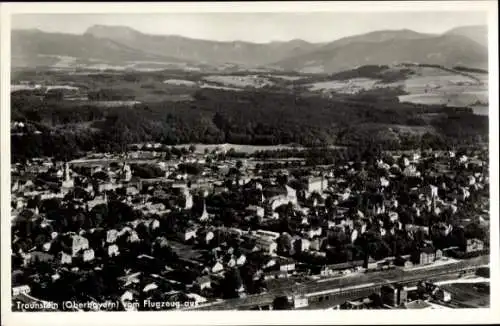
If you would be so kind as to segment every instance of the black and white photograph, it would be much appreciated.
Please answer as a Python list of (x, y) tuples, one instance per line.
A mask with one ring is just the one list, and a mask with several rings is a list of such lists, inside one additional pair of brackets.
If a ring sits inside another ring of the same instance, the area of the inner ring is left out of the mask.
[(496, 2), (480, 1), (430, 2), (393, 2), (398, 10), (380, 2), (325, 4), (325, 10), (308, 10), (305, 3), (262, 5), (239, 3), (223, 8), (224, 3), (202, 4), (184, 4), (189, 10), (173, 10), (181, 4), (157, 3), (151, 11), (133, 10), (148, 4), (130, 3), (108, 7), (95, 3), (61, 7), (40, 3), (29, 6), (2, 3), (2, 297), (12, 323), (21, 315), (38, 324), (44, 322), (44, 311), (61, 322), (76, 312), (128, 312), (118, 320), (107, 314), (107, 326), (131, 318), (139, 322), (145, 312), (158, 323), (204, 322), (192, 312), (235, 313), (230, 322), (237, 325), (270, 313), (278, 323), (284, 311), (302, 322), (314, 315), (344, 323), (353, 323), (338, 317), (357, 309), (358, 322), (364, 316), (397, 316), (398, 323), (409, 323), (426, 314), (439, 315), (443, 321), (462, 311), (462, 320), (500, 317), (493, 309), (498, 302), (498, 23)]

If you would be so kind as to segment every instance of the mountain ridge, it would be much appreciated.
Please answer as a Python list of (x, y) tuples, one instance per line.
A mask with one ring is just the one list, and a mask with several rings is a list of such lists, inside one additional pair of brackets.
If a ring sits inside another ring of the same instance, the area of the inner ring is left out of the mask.
[(83, 35), (92, 35), (98, 38), (116, 40), (131, 47), (144, 50), (149, 53), (162, 54), (169, 56), (180, 57), (189, 60), (218, 65), (219, 64), (230, 63), (257, 66), (280, 60), (286, 57), (288, 53), (302, 54), (321, 46), (321, 44), (314, 44), (302, 40), (298, 41), (295, 40), (283, 42), (273, 42), (265, 44), (242, 41), (231, 41), (227, 42), (188, 38), (177, 35), (159, 35), (145, 34), (129, 28), (116, 26), (110, 27), (105, 27), (99, 25), (88, 28)]
[(487, 50), (483, 44), (486, 38), (480, 39), (482, 34), (487, 32), (486, 26), (461, 26), (440, 34), (420, 33), (409, 29), (383, 30), (344, 37), (327, 43), (313, 43), (300, 39), (294, 39), (287, 41), (273, 41), (266, 43), (256, 43), (244, 41), (218, 41), (197, 39), (176, 35), (167, 35), (147, 34), (123, 25), (95, 25), (90, 27), (82, 34), (49, 33), (39, 30), (12, 30), (12, 56), (26, 58), (28, 67), (30, 59), (40, 55), (67, 56), (84, 60), (97, 59), (106, 62), (121, 64), (128, 61), (150, 61), (199, 64), (218, 66), (226, 64), (234, 64), (246, 67), (275, 67), (286, 70), (301, 71), (316, 67), (323, 72), (333, 72), (363, 64), (385, 64), (404, 61), (449, 65), (462, 65), (474, 68), (484, 68), (487, 61)]
[(478, 43), (483, 46), (488, 47), (488, 27), (485, 25), (469, 25), (467, 26), (461, 26), (453, 28), (445, 32), (444, 34), (453, 35), (461, 35), (466, 37)]
[(392, 64), (406, 62), (414, 62), (430, 64), (435, 64), (452, 67), (457, 65), (461, 65), (473, 68), (487, 68), (487, 49), (472, 40), (460, 35), (443, 35), (409, 39), (388, 38), (380, 42), (361, 41), (357, 38), (353, 38), (348, 41), (344, 40), (334, 41), (314, 52), (284, 60), (274, 64), (288, 70), (292, 70), (298, 67), (320, 70), (324, 72), (332, 73), (360, 65), (385, 64)]

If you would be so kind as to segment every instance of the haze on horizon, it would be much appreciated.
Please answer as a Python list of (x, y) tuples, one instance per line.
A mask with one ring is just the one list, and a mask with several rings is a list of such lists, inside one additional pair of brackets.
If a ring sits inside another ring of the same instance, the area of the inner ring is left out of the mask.
[(458, 26), (487, 25), (487, 12), (437, 11), (435, 12), (354, 12), (350, 13), (340, 12), (272, 13), (183, 13), (133, 14), (20, 14), (12, 15), (12, 29), (39, 29), (46, 32), (81, 34), (94, 25), (126, 26), (147, 34), (170, 35), (178, 35), (192, 38), (219, 41), (243, 41), (261, 43), (299, 39), (310, 42), (329, 42), (343, 37), (381, 30), (395, 30), (408, 29), (422, 33), (443, 33)]

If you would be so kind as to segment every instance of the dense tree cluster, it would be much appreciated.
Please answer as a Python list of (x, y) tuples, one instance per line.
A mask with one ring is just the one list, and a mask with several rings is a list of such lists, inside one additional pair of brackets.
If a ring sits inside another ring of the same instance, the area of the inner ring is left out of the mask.
[[(194, 101), (167, 101), (142, 104), (131, 107), (106, 108), (88, 103), (82, 106), (68, 101), (48, 101), (33, 94), (28, 95), (21, 91), (12, 95), (12, 120), (22, 122), (35, 128), (40, 134), (29, 132), (12, 135), (13, 160), (21, 160), (36, 156), (72, 156), (84, 151), (123, 151), (128, 144), (139, 142), (159, 142), (170, 145), (195, 142), (270, 145), (295, 143), (310, 146), (332, 145), (357, 146), (363, 142), (375, 140), (388, 149), (398, 149), (411, 148), (418, 144), (440, 148), (448, 144), (471, 143), (488, 140), (488, 117), (474, 115), (470, 109), (460, 109), (399, 103), (393, 90), (366, 91), (356, 95), (339, 95), (329, 99), (305, 94), (300, 95), (267, 90), (249, 90), (238, 92), (203, 89), (194, 94)], [(405, 126), (419, 128), (428, 127), (428, 133), (393, 133), (390, 126)], [(100, 94), (106, 99), (114, 97)]]
[(410, 69), (406, 68), (390, 70), (388, 65), (365, 65), (360, 67), (331, 74), (322, 76), (315, 76), (298, 81), (294, 84), (302, 84), (321, 81), (338, 80), (347, 80), (355, 78), (366, 78), (377, 79), (385, 83), (389, 83), (404, 80), (414, 72)]

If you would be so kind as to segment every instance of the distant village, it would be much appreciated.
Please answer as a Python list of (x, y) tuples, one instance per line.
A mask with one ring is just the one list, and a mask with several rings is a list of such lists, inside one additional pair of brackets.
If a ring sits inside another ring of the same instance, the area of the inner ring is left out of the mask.
[[(307, 167), (295, 163), (291, 169), (286, 159), (274, 161), (273, 169), (264, 168), (258, 159), (230, 157), (224, 149), (201, 152), (186, 147), (173, 157), (165, 158), (160, 145), (144, 144), (133, 148), (125, 154), (94, 154), (79, 160), (62, 163), (46, 157), (11, 166), (12, 275), (13, 299), (38, 305), (72, 300), (76, 302), (118, 302), (109, 310), (153, 310), (145, 302), (191, 302), (196, 305), (221, 300), (231, 300), (269, 292), (285, 283), (385, 270), (414, 268), (483, 255), (489, 251), (489, 184), (487, 150), (478, 149), (463, 151), (413, 151), (388, 154), (372, 163), (347, 161), (328, 166)], [(421, 296), (409, 303), (405, 293), (391, 287), (384, 288), (379, 298), (387, 307), (406, 303), (408, 307), (422, 305), (424, 292), (445, 301), (449, 293), (423, 283), (418, 286)], [(341, 308), (362, 309), (366, 301), (344, 303)]]

